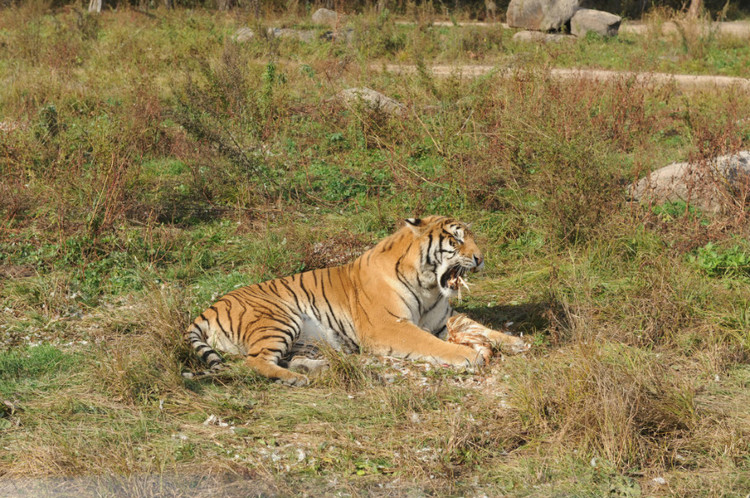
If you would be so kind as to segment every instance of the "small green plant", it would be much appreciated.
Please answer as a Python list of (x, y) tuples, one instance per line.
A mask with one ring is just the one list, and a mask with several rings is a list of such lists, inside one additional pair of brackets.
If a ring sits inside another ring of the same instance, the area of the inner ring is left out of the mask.
[(708, 275), (712, 277), (746, 277), (750, 276), (750, 254), (744, 249), (737, 245), (724, 249), (710, 242), (703, 247), (696, 249), (695, 254), (689, 255), (689, 260)]
[(704, 216), (700, 209), (692, 205), (688, 205), (685, 201), (679, 200), (677, 201), (668, 201), (662, 204), (653, 207), (652, 212), (662, 221), (666, 223), (681, 219), (688, 221), (700, 220), (701, 225), (705, 226), (709, 224), (709, 220)]

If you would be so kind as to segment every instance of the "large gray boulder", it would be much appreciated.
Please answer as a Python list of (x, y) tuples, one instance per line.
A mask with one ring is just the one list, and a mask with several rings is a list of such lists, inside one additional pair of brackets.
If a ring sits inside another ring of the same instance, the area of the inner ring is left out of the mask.
[(572, 34), (580, 37), (585, 36), (587, 32), (592, 31), (602, 36), (617, 36), (622, 17), (607, 12), (590, 9), (578, 9), (570, 20)]
[(579, 0), (511, 0), (507, 12), (507, 22), (509, 26), (531, 30), (543, 31), (558, 30), (571, 19), (579, 7)]
[(323, 8), (321, 8), (314, 12), (311, 19), (314, 24), (333, 27), (337, 24), (339, 15), (335, 11)]
[(336, 96), (339, 100), (350, 106), (363, 104), (372, 110), (380, 111), (389, 115), (402, 115), (405, 110), (405, 106), (401, 103), (381, 93), (366, 87), (350, 88), (342, 91)]
[(736, 154), (717, 157), (708, 161), (697, 163), (674, 163), (653, 172), (629, 188), (629, 195), (635, 200), (657, 204), (669, 201), (683, 201), (709, 212), (719, 212), (725, 206), (750, 194), (750, 151), (742, 151)]

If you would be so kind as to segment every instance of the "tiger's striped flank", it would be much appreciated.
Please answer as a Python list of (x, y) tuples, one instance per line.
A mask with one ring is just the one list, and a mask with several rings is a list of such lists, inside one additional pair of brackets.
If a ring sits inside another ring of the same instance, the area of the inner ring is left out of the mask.
[[(262, 375), (292, 385), (305, 385), (308, 381), (307, 376), (287, 369), (288, 365), (319, 365), (314, 361), (295, 361), (303, 352), (323, 343), (346, 353), (369, 352), (457, 366), (475, 366), (483, 363), (485, 359), (470, 346), (445, 342), (448, 320), (454, 313), (449, 299), (457, 295), (467, 273), (483, 267), (483, 258), (467, 225), (454, 219), (440, 216), (408, 219), (403, 227), (352, 262), (342, 266), (314, 270), (239, 288), (225, 295), (196, 318), (185, 333), (186, 339), (212, 372), (222, 368), (222, 360), (216, 350), (244, 357), (247, 364)], [(496, 343), (513, 342), (519, 339), (476, 325), (490, 341)]]

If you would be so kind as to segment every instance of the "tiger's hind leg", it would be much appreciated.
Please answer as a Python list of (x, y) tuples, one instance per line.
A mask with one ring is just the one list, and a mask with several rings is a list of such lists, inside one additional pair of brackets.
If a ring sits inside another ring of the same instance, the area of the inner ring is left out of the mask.
[(286, 368), (280, 366), (275, 362), (279, 361), (264, 351), (259, 356), (247, 356), (245, 360), (247, 365), (262, 375), (269, 378), (274, 379), (291, 386), (303, 386), (309, 383), (308, 378), (304, 375), (293, 372)]
[(195, 378), (214, 374), (224, 369), (223, 361), (221, 357), (206, 341), (206, 336), (204, 330), (208, 322), (203, 316), (191, 324), (186, 331), (185, 338), (203, 362), (207, 364), (209, 369), (204, 371), (195, 373), (186, 371), (182, 373), (183, 377), (188, 378)]
[(287, 368), (291, 370), (302, 372), (308, 375), (316, 376), (329, 368), (329, 362), (324, 358), (322, 351), (316, 345), (304, 343), (300, 341), (295, 343), (287, 355), (279, 361), (279, 365)]
[(293, 331), (278, 329), (278, 322), (270, 321), (266, 323), (254, 323), (254, 329), (250, 336), (248, 351), (245, 360), (246, 364), (263, 376), (274, 379), (291, 386), (303, 386), (309, 383), (308, 377), (292, 371), (278, 364), (287, 364), (281, 360), (291, 348), (295, 335)]

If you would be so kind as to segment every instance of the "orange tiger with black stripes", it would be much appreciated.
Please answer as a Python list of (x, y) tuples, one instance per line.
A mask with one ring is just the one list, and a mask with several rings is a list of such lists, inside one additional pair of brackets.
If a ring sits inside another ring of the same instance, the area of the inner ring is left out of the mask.
[[(363, 350), (377, 354), (465, 367), (481, 365), (489, 359), (489, 345), (506, 346), (515, 352), (527, 349), (522, 339), (486, 328), (462, 315), (456, 315), (448, 300), (459, 294), (465, 273), (483, 268), (483, 257), (468, 226), (454, 219), (440, 216), (431, 216), (419, 219), (408, 219), (404, 226), (350, 263), (342, 266), (314, 270), (237, 289), (225, 295), (201, 314), (186, 331), (186, 339), (212, 371), (222, 369), (222, 360), (215, 350), (244, 356), (247, 365), (266, 377), (297, 386), (308, 384), (307, 376), (292, 370), (312, 371), (325, 366), (325, 360), (308, 358), (300, 353), (313, 349), (322, 342), (344, 352), (353, 353)], [(473, 337), (463, 344), (444, 340), (453, 324)]]

